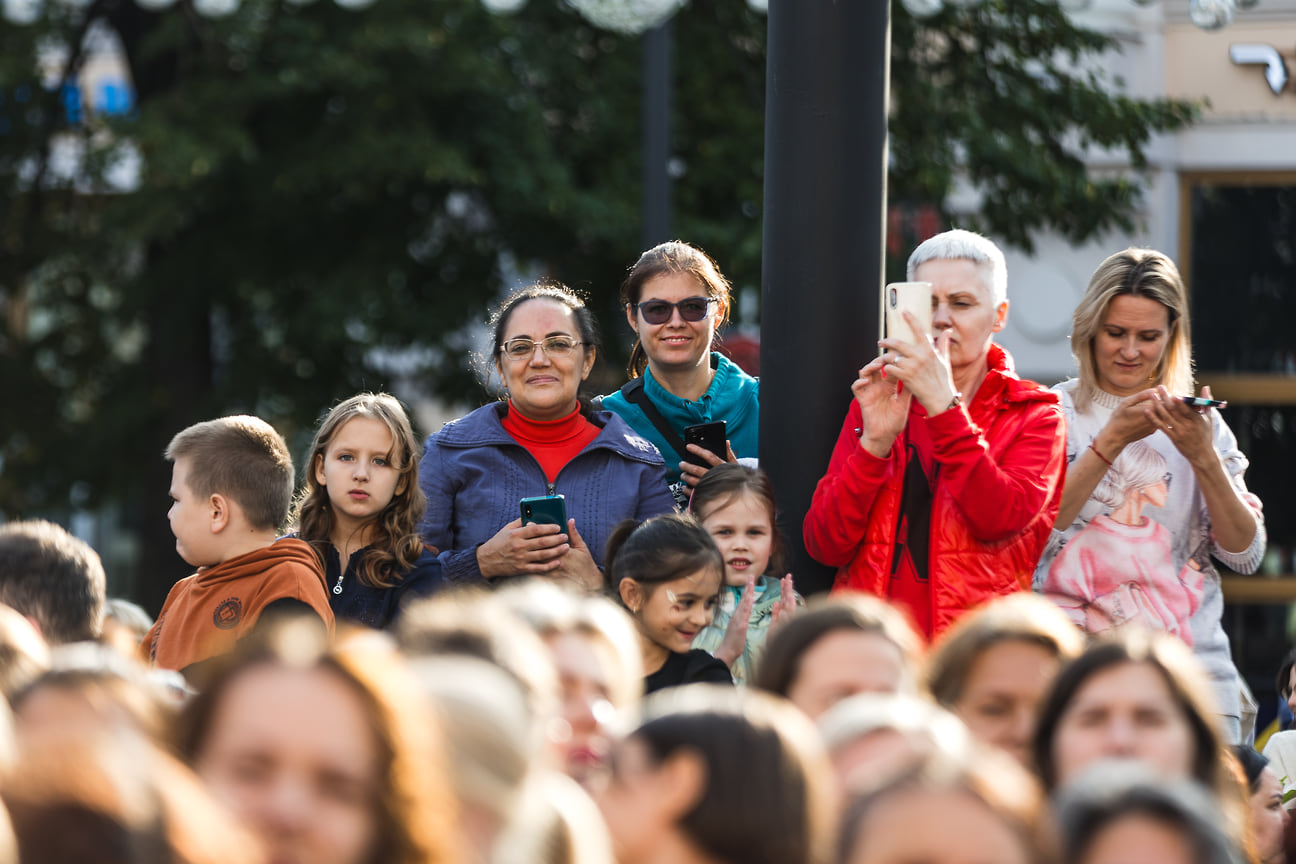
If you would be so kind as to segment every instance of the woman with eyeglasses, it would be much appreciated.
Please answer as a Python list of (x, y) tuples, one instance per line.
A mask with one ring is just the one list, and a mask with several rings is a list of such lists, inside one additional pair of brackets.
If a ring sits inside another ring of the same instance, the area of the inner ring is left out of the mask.
[[(653, 443), (666, 459), (668, 482), (694, 486), (710, 467), (741, 457), (758, 457), (759, 384), (736, 364), (714, 349), (717, 329), (727, 321), (731, 302), (730, 284), (707, 253), (682, 241), (671, 241), (646, 250), (631, 269), (620, 290), (627, 318), (637, 337), (629, 362), (630, 383), (603, 399), (603, 407), (621, 416), (636, 432)], [(686, 427), (724, 420), (728, 452), (716, 452), (685, 441)], [(686, 500), (685, 490), (676, 484), (682, 500)]]
[(1053, 532), (1034, 576), (1035, 589), (1050, 596), (1086, 630), (1096, 632), (1132, 623), (1177, 634), (1209, 669), (1230, 743), (1250, 739), (1242, 720), (1241, 685), (1221, 621), (1223, 601), (1215, 560), (1242, 574), (1257, 570), (1266, 546), (1260, 501), (1248, 491), (1242, 478), (1248, 461), (1213, 403), (1193, 405), (1184, 400), (1194, 396), (1187, 294), (1179, 272), (1170, 257), (1150, 249), (1131, 248), (1110, 256), (1097, 268), (1074, 315), (1071, 343), (1080, 376), (1057, 385), (1067, 422), (1067, 474)]
[[(438, 550), (446, 579), (452, 583), (477, 583), (516, 576), (543, 576), (566, 579), (591, 591), (603, 587), (602, 551), (613, 527), (624, 518), (643, 519), (673, 510), (661, 455), (610, 411), (590, 411), (577, 395), (595, 362), (600, 342), (592, 315), (580, 298), (560, 284), (545, 282), (523, 288), (507, 298), (489, 319), (493, 329), (492, 365), (505, 386), (507, 400), (485, 406), (449, 423), (428, 438), (419, 468), (419, 481), (429, 503), (420, 528), (424, 540)], [(566, 524), (523, 522), (519, 505), (523, 498), (563, 495)]]

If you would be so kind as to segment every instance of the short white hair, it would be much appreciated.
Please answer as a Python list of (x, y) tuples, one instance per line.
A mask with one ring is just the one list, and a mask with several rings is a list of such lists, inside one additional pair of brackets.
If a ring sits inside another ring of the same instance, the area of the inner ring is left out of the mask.
[(932, 260), (967, 259), (988, 268), (992, 301), (995, 306), (1007, 301), (1007, 276), (1006, 263), (1003, 253), (995, 243), (980, 234), (962, 229), (952, 229), (929, 238), (914, 249), (908, 261), (907, 268), (907, 279), (914, 281), (917, 268), (922, 264)]

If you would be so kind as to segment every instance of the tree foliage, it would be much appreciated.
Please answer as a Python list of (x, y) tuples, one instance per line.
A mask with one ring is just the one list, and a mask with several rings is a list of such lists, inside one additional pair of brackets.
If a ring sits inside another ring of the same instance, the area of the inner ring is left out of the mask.
[[(416, 376), (427, 392), (458, 400), (482, 398), (464, 326), (478, 321), (518, 267), (543, 271), (591, 294), (613, 357), (623, 356), (626, 331), (614, 294), (639, 252), (641, 51), (638, 40), (596, 30), (557, 0), (534, 0), (514, 16), (491, 16), (477, 0), (381, 0), (359, 13), (323, 0), (304, 6), (278, 0), (245, 0), (228, 19), (204, 19), (187, 0), (154, 12), (126, 0), (92, 0), (84, 9), (50, 0), (35, 25), (0, 24), (0, 302), (7, 320), (0, 337), (0, 369), (11, 403), (0, 417), (0, 511), (10, 517), (111, 502), (123, 506), (143, 542), (141, 598), (154, 605), (183, 566), (173, 557), (163, 517), (169, 470), (159, 455), (172, 434), (192, 422), (235, 411), (257, 412), (286, 432), (299, 454), (320, 411), (359, 389), (393, 385), (387, 351), (417, 357)], [(1190, 107), (1112, 97), (1094, 74), (1068, 71), (1112, 43), (1074, 27), (1050, 2), (993, 0), (917, 23), (895, 9), (893, 67), (893, 199), (940, 205), (960, 170), (987, 192), (979, 218), (987, 231), (1023, 246), (1045, 226), (1077, 239), (1129, 220), (1138, 178), (1094, 178), (1085, 169), (1079, 146), (1127, 147), (1137, 168), (1149, 133), (1186, 123)], [(682, 171), (674, 188), (674, 232), (710, 250), (738, 286), (760, 284), (765, 19), (739, 0), (714, 0), (689, 6), (674, 20), (673, 145)], [(59, 81), (75, 81), (83, 36), (93, 22), (119, 37), (134, 81), (135, 109), (125, 116), (68, 118)], [(134, 156), (141, 167), (138, 187), (123, 192), (106, 178)], [(52, 154), (69, 145), (80, 149), (74, 172), (57, 172)], [(67, 63), (49, 63), (50, 47), (63, 48)]]

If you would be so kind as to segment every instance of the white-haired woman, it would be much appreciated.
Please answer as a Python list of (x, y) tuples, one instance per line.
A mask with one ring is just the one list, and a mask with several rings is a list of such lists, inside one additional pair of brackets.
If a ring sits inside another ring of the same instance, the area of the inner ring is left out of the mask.
[[(1239, 681), (1221, 623), (1223, 601), (1213, 557), (1237, 572), (1254, 572), (1264, 555), (1265, 534), (1259, 499), (1247, 492), (1243, 479), (1247, 461), (1228, 426), (1213, 408), (1189, 406), (1180, 398), (1193, 395), (1190, 330), (1186, 292), (1175, 263), (1160, 251), (1130, 248), (1109, 257), (1098, 267), (1073, 318), (1072, 348), (1081, 374), (1055, 388), (1062, 397), (1068, 428), (1066, 481), (1053, 536), (1036, 572), (1035, 587), (1059, 600), (1064, 607), (1087, 610), (1076, 619), (1091, 629), (1104, 629), (1130, 622), (1176, 633), (1191, 645), (1210, 672), (1231, 741), (1243, 740)], [(1150, 484), (1128, 476), (1142, 473)]]
[(971, 232), (954, 229), (924, 241), (909, 258), (909, 278), (932, 283), (933, 337), (912, 342), (892, 336), (879, 343), (886, 353), (862, 367), (851, 389), (854, 396), (826, 472), (817, 487), (803, 526), (806, 548), (817, 561), (839, 568), (835, 587), (879, 594), (906, 608), (926, 637), (939, 634), (970, 608), (990, 598), (1028, 588), (1037, 560), (1048, 539), (1060, 499), (1066, 433), (1056, 394), (1014, 375), (1010, 355), (992, 340), (1006, 321), (1008, 306), (1004, 255), (990, 240)]

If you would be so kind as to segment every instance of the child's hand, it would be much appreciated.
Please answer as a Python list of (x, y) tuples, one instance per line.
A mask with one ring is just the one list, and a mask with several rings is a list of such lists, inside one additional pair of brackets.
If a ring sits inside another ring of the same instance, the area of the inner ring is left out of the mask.
[(781, 597), (773, 609), (769, 629), (771, 635), (780, 627), (792, 618), (797, 612), (797, 605), (792, 576), (789, 572), (780, 582)]
[(752, 610), (755, 602), (755, 575), (748, 577), (739, 602), (727, 626), (722, 642), (713, 655), (730, 667), (742, 654), (745, 649)]

